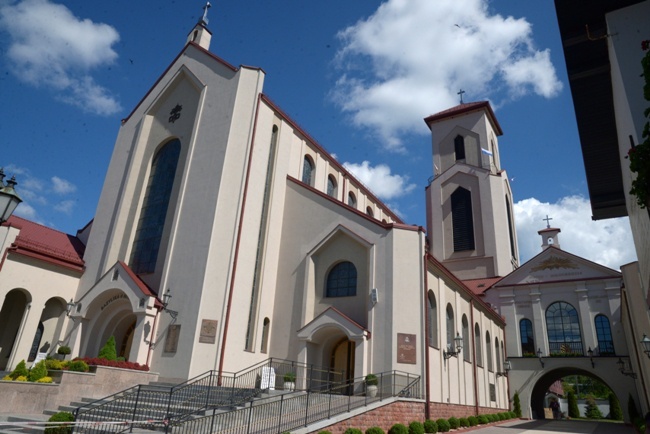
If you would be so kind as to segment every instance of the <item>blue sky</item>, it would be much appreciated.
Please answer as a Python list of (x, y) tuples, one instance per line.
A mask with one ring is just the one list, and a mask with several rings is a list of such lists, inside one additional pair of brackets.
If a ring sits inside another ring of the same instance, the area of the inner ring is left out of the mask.
[[(424, 187), (433, 173), (430, 136), (422, 118), (459, 103), (456, 93), (462, 87), (465, 101), (490, 100), (505, 134), (498, 139), (502, 164), (512, 180), (521, 257), (526, 260), (539, 251), (538, 230), (543, 228), (546, 214), (553, 218), (552, 224), (563, 229), (560, 240), (564, 249), (613, 268), (636, 259), (626, 218), (592, 222), (580, 148), (553, 3), (473, 0), (308, 1), (282, 0), (272, 2), (214, 2), (208, 17), (213, 36), (210, 50), (232, 64), (258, 66), (266, 72), (264, 92), (328, 150), (349, 167), (407, 222), (425, 226)], [(24, 200), (16, 214), (72, 234), (93, 217), (120, 123), (182, 49), (187, 35), (202, 14), (203, 2), (117, 0), (106, 2), (30, 0), (16, 1), (0, 0), (0, 89), (4, 99), (0, 112), (3, 153), (0, 165), (18, 178), (17, 190)]]

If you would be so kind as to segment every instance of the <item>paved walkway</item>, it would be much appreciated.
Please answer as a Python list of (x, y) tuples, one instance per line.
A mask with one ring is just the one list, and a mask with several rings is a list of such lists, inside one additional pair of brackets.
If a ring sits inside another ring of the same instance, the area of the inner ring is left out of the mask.
[(526, 421), (516, 420), (518, 421), (507, 422), (498, 426), (486, 427), (473, 432), (477, 434), (551, 434), (562, 433), (585, 434), (634, 434), (635, 430), (630, 426), (619, 423), (576, 420), (566, 421), (542, 420)]

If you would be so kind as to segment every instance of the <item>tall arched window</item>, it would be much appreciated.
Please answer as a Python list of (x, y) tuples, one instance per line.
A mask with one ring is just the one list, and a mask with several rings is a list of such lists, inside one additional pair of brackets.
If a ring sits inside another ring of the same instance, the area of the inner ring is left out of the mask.
[(465, 150), (464, 137), (460, 135), (457, 135), (454, 140), (454, 145), (455, 157), (456, 161), (461, 160), (465, 160)]
[(522, 356), (531, 355), (535, 355), (535, 346), (534, 342), (532, 322), (528, 319), (525, 318), (520, 321), (520, 336), (521, 344)]
[(130, 268), (137, 274), (154, 273), (164, 228), (178, 161), (180, 154), (181, 145), (179, 139), (175, 139), (162, 146), (153, 157), (151, 169), (147, 187), (134, 240), (130, 262)]
[(448, 304), (446, 310), (446, 332), (447, 340), (446, 344), (448, 350), (455, 351), (454, 340), (455, 336), (454, 315), (453, 309), (451, 305), (452, 304)]
[(337, 297), (356, 296), (357, 274), (356, 266), (348, 261), (338, 263), (332, 268), (327, 277), (326, 297)]
[(615, 354), (612, 336), (611, 332), (610, 323), (608, 319), (605, 315), (600, 314), (595, 317), (595, 326), (597, 335), (598, 345), (598, 351), (599, 355), (613, 355)]
[(336, 181), (332, 175), (329, 175), (327, 181), (327, 194), (331, 197), (332, 197), (336, 198), (337, 194), (337, 185)]
[(435, 297), (433, 291), (429, 289), (428, 294), (428, 317), (429, 333), (428, 342), (429, 346), (438, 347), (438, 326), (437, 307)]
[(374, 214), (372, 209), (369, 205), (366, 209), (366, 214), (371, 217), (374, 217)]
[(502, 372), (502, 368), (500, 354), (499, 347), (498, 338), (495, 338), (494, 345), (495, 353), (496, 367), (496, 371), (498, 372)]
[(459, 187), (452, 193), (451, 198), (453, 238), (454, 251), (463, 251), (475, 249), (473, 226), (473, 220), (471, 196), (471, 192), (465, 188)]
[(493, 371), (493, 367), (492, 348), (491, 341), (489, 332), (487, 330), (486, 332), (486, 352), (487, 366), (489, 371)]
[(262, 337), (261, 348), (261, 353), (267, 353), (268, 349), (269, 332), (270, 326), (270, 321), (268, 317), (265, 317), (263, 323)]
[(463, 349), (463, 354), (464, 360), (470, 362), (471, 360), (471, 354), (470, 335), (468, 322), (466, 314), (462, 316), (462, 327)]
[(578, 313), (573, 306), (565, 302), (557, 302), (550, 305), (546, 312), (546, 320), (550, 354), (567, 353), (576, 353), (582, 355), (583, 353), (581, 334), (580, 330)]
[(357, 207), (357, 203), (356, 198), (353, 192), (350, 192), (349, 191), (347, 204), (352, 207), (355, 208)]
[(478, 366), (483, 366), (482, 353), (482, 347), (481, 349), (482, 343), (481, 334), (479, 325), (476, 322), (475, 327), (475, 331), (474, 329), (475, 335), (474, 339), (475, 343), (475, 352), (476, 362)]
[(313, 161), (310, 156), (305, 155), (303, 163), (302, 182), (308, 185), (313, 186), (313, 177), (314, 165)]
[(509, 197), (506, 195), (505, 199), (506, 203), (507, 218), (509, 231), (509, 235), (511, 254), (512, 258), (516, 258), (515, 243), (514, 232), (513, 228), (514, 226), (512, 220), (510, 201)]

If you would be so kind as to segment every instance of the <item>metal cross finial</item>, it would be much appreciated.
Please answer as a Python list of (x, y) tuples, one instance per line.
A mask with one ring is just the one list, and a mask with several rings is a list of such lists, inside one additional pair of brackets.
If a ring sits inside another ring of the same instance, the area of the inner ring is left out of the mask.
[(552, 218), (549, 218), (547, 214), (546, 217), (546, 218), (541, 220), (548, 222), (547, 223), (547, 228), (550, 228), (550, 223), (549, 223)]
[(457, 94), (460, 95), (460, 103), (463, 104), (463, 95), (465, 92), (464, 90), (460, 89), (458, 93), (457, 91)]
[(205, 22), (203, 23), (208, 24), (208, 20), (207, 16), (208, 10), (211, 6), (211, 4), (210, 2), (206, 2), (205, 6), (203, 6), (204, 14), (203, 12), (202, 22)]

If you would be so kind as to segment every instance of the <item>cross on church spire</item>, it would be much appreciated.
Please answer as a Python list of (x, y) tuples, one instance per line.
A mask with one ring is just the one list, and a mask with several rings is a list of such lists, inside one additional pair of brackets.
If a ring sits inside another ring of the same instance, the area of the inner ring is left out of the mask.
[(550, 223), (549, 223), (552, 218), (549, 218), (547, 214), (546, 217), (546, 218), (541, 220), (548, 222), (547, 223), (547, 228), (550, 228)]
[(463, 95), (465, 92), (464, 90), (460, 89), (457, 93), (460, 97), (460, 104), (463, 104)]
[(203, 16), (201, 20), (201, 21), (207, 25), (208, 24), (208, 20), (207, 16), (208, 10), (211, 6), (211, 3), (208, 1), (203, 7), (202, 9), (204, 10)]

